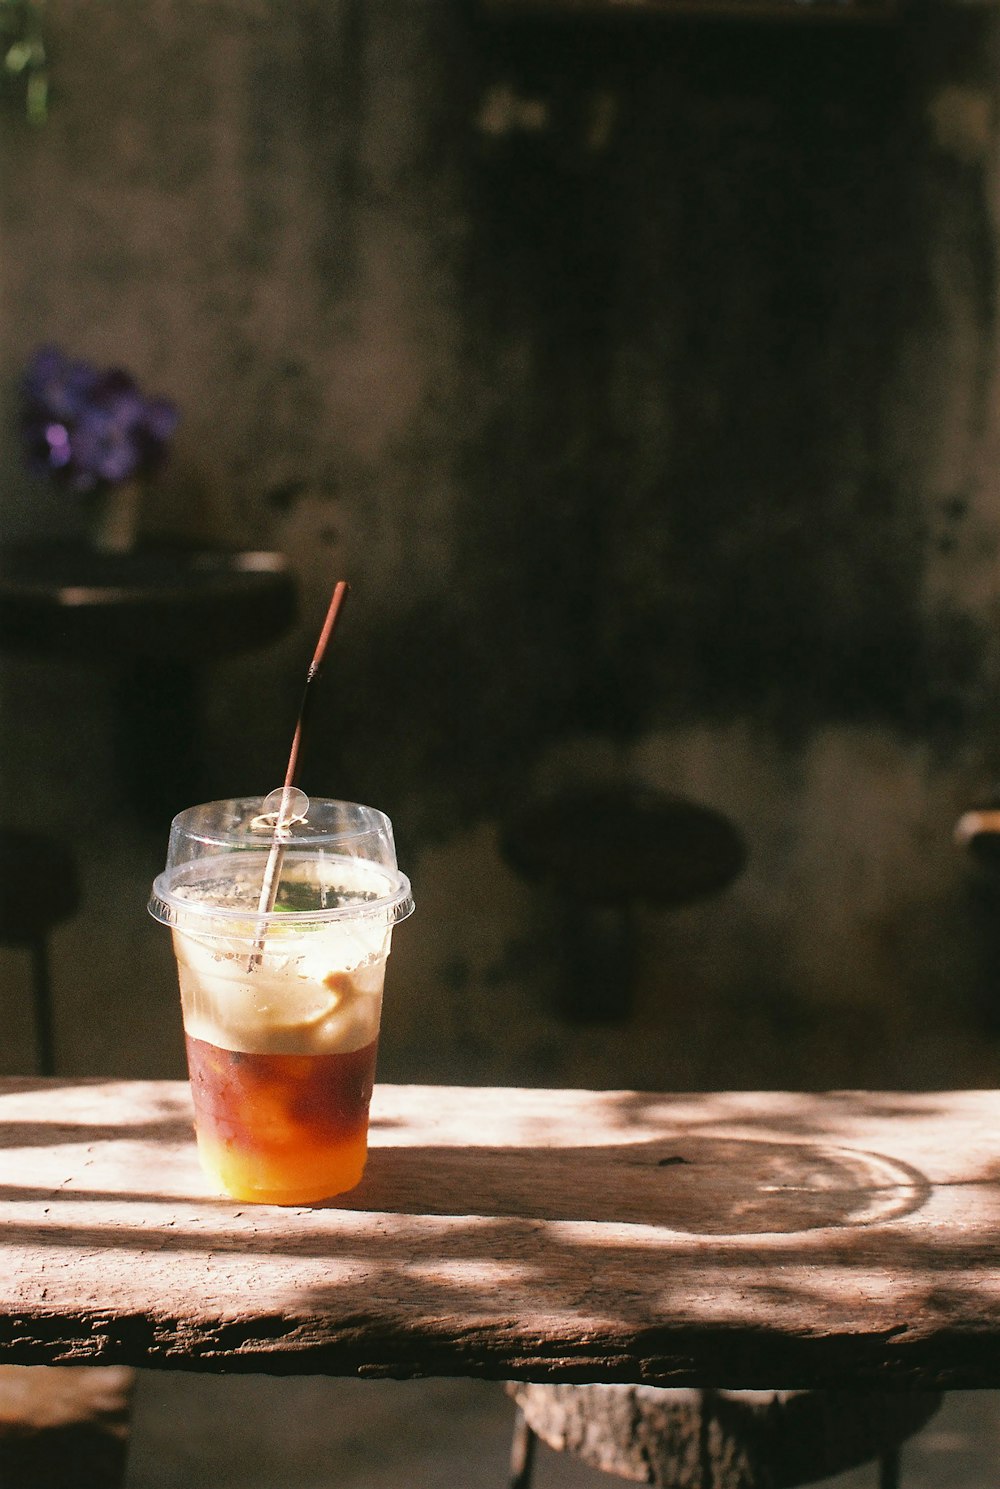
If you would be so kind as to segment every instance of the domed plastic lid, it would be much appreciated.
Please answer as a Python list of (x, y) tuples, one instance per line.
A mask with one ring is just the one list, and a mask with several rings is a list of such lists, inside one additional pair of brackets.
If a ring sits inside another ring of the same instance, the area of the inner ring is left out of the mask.
[(273, 911), (260, 917), (258, 906), (268, 858), (275, 840), (278, 791), (267, 798), (249, 797), (207, 803), (181, 812), (171, 825), (166, 866), (154, 883), (148, 908), (153, 917), (169, 926), (210, 933), (212, 921), (220, 931), (236, 932), (252, 913), (256, 934), (278, 920), (287, 927), (290, 913), (298, 926), (350, 919), (378, 919), (390, 925), (408, 916), (414, 907), (408, 878), (398, 870), (391, 821), (382, 811), (360, 804), (327, 799), (310, 799), (295, 791), (294, 811), (286, 811), (279, 834), (282, 858)]

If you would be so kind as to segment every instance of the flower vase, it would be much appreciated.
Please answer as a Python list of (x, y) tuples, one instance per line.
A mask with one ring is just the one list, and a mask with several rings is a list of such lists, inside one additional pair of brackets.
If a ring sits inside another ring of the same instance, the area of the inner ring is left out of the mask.
[(142, 493), (140, 483), (135, 480), (107, 486), (96, 495), (91, 522), (91, 542), (97, 552), (112, 554), (128, 553), (134, 548), (137, 537)]

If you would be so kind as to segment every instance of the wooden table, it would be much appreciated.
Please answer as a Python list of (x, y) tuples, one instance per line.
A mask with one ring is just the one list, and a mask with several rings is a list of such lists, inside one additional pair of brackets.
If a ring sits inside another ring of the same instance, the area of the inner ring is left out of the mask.
[(0, 547), (0, 641), (5, 652), (82, 661), (141, 659), (146, 663), (166, 658), (187, 663), (230, 657), (267, 645), (286, 631), (295, 616), (296, 586), (283, 554), (267, 551), (245, 551), (165, 543), (144, 545), (126, 553), (101, 553), (74, 543), (39, 542)]
[(125, 794), (139, 817), (160, 828), (179, 808), (202, 798), (205, 749), (202, 739), (202, 688), (206, 669), (217, 662), (263, 648), (284, 635), (296, 616), (297, 585), (284, 556), (275, 552), (202, 548), (176, 543), (147, 544), (125, 553), (99, 553), (75, 543), (42, 542), (0, 547), (0, 649), (2, 653), (113, 668), (117, 770)]
[(185, 1083), (8, 1079), (0, 1081), (0, 1349), (3, 1363), (111, 1363), (218, 1371), (379, 1375), (460, 1375), (545, 1381), (622, 1381), (743, 1388), (873, 1386), (969, 1388), (1000, 1385), (1000, 1092), (702, 1095), (384, 1086), (375, 1088), (370, 1164), (362, 1187), (338, 1203), (300, 1210), (248, 1205), (213, 1196), (196, 1163)]

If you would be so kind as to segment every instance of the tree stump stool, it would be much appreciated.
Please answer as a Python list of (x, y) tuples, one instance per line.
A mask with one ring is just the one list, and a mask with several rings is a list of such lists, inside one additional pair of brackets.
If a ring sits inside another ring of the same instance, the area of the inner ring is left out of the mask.
[(636, 955), (636, 912), (640, 906), (670, 910), (723, 890), (742, 872), (748, 854), (738, 829), (723, 815), (698, 803), (633, 784), (603, 784), (568, 790), (524, 806), (501, 830), (500, 849), (507, 863), (524, 878), (543, 887), (558, 912), (564, 963), (557, 999), (558, 1012), (573, 1022), (610, 1022), (626, 1018), (631, 1007)]
[(123, 1367), (96, 1367), (0, 1366), (0, 1482), (4, 1489), (118, 1489), (124, 1482), (129, 1435), (130, 1406), (136, 1371)]
[(898, 1482), (900, 1444), (927, 1422), (941, 1404), (941, 1392), (818, 1391), (697, 1391), (621, 1385), (550, 1385), (511, 1383), (507, 1388), (517, 1404), (509, 1489), (530, 1489), (535, 1438), (560, 1451), (571, 1453), (592, 1467), (624, 1479), (674, 1489), (791, 1489), (879, 1459), (881, 1489), (894, 1489)]

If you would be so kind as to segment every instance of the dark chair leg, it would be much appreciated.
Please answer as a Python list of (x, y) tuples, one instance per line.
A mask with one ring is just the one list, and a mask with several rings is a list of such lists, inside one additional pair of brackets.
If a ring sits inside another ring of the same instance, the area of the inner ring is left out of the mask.
[(878, 1479), (879, 1489), (899, 1489), (901, 1460), (901, 1455), (899, 1447), (893, 1447), (882, 1453), (879, 1459), (879, 1474)]
[(55, 1074), (53, 1024), (50, 980), (46, 942), (44, 938), (40, 938), (31, 945), (33, 969), (34, 1019), (35, 1029), (36, 1061), (39, 1074), (46, 1076)]
[(537, 1439), (525, 1416), (523, 1411), (519, 1405), (516, 1410), (511, 1448), (509, 1489), (530, 1489), (532, 1477), (535, 1447)]

